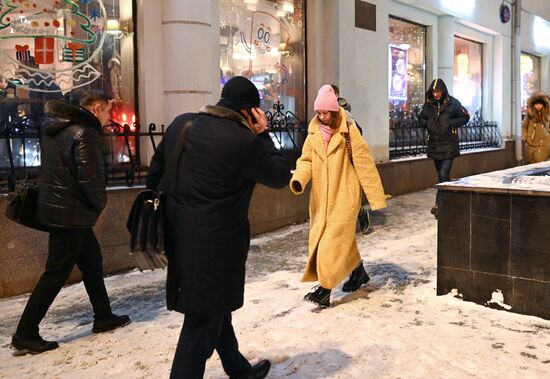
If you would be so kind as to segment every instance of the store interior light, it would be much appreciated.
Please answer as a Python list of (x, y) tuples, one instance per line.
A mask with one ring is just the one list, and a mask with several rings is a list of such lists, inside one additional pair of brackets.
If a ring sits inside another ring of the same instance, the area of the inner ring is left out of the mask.
[(469, 72), (469, 59), (467, 54), (462, 53), (462, 54), (457, 55), (457, 76), (460, 77), (467, 77)]
[(526, 55), (521, 55), (520, 60), (520, 66), (521, 74), (524, 75), (524, 74), (532, 72), (534, 67), (533, 60), (532, 58)]
[(118, 19), (113, 19), (111, 18), (107, 20), (107, 32), (121, 31), (120, 28), (120, 24)]
[(107, 20), (107, 22), (106, 33), (113, 36), (115, 39), (119, 39), (123, 36), (124, 32), (121, 28), (121, 27), (120, 23), (118, 19), (111, 18)]
[(244, 0), (244, 3), (247, 4), (257, 4), (258, 0)]
[(282, 8), (281, 6), (282, 11), (293, 14), (294, 12), (294, 6), (293, 1), (283, 1), (282, 4)]

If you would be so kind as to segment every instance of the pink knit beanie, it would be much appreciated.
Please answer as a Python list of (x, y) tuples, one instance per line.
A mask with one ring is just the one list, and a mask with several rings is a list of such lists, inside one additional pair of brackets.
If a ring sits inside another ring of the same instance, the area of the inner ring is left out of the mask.
[(339, 111), (339, 107), (337, 98), (332, 87), (328, 85), (324, 85), (319, 89), (318, 94), (314, 102), (314, 111), (332, 111), (337, 112)]

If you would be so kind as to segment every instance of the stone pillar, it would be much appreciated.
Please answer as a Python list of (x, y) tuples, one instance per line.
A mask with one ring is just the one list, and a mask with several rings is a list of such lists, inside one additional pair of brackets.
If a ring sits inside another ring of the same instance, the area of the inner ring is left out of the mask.
[(163, 76), (163, 96), (164, 122), (168, 125), (177, 115), (187, 112), (196, 112), (203, 104), (211, 104), (219, 97), (219, 67), (216, 71), (219, 60), (219, 41), (218, 0), (164, 0), (162, 4), (161, 27), (162, 46), (163, 66), (157, 68), (159, 74)]
[(450, 16), (442, 16), (438, 18), (438, 31), (437, 35), (438, 41), (438, 72), (437, 77), (444, 80), (451, 95), (453, 92), (454, 64), (454, 38), (455, 18)]

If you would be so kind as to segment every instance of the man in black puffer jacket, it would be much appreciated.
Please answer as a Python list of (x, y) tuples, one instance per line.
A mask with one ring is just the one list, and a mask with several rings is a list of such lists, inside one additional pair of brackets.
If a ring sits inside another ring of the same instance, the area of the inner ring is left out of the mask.
[[(467, 111), (456, 98), (449, 95), (445, 83), (440, 79), (435, 79), (431, 84), (426, 93), (426, 99), (419, 117), (419, 122), (422, 127), (427, 129), (428, 135), (427, 157), (434, 160), (436, 170), (438, 178), (438, 183), (448, 181), (454, 158), (460, 155), (458, 134), (456, 129), (468, 123), (470, 117)], [(436, 196), (436, 203), (431, 211), (437, 219), (438, 211), (438, 206), (441, 200), (441, 195), (439, 189)]]
[(130, 323), (130, 317), (114, 315), (111, 310), (110, 303), (103, 279), (101, 250), (92, 228), (107, 202), (102, 134), (102, 126), (108, 123), (111, 104), (108, 96), (100, 92), (85, 92), (80, 97), (80, 106), (72, 105), (56, 99), (47, 102), (45, 108), (46, 114), (42, 128), (42, 145), (40, 191), (38, 209), (38, 220), (50, 229), (47, 259), (45, 269), (29, 299), (12, 340), (12, 346), (21, 352), (39, 353), (57, 348), (58, 342), (43, 340), (39, 333), (39, 325), (76, 263), (82, 274), (84, 284), (92, 305), (94, 314), (93, 333), (104, 332)]

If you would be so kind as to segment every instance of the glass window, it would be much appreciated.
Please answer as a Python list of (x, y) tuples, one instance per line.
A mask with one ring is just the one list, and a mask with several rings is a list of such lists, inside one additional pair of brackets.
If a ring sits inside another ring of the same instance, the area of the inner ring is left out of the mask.
[[(24, 1), (9, 0), (1, 2), (0, 11), (0, 126), (7, 127), (16, 138), (11, 139), (14, 166), (40, 165), (38, 139), (26, 139), (26, 134), (35, 135), (43, 114), (43, 103), (52, 98), (72, 98), (76, 91), (90, 89), (104, 90), (114, 98), (111, 119), (116, 122), (132, 124), (135, 118), (134, 71), (134, 43), (131, 28), (133, 24), (132, 0), (45, 1), (32, 0)], [(110, 162), (128, 162), (128, 152), (123, 152), (123, 136), (107, 141)], [(5, 142), (0, 143), (0, 168), (10, 164)]]
[(454, 53), (454, 71), (453, 92), (451, 95), (458, 99), (465, 108), (473, 115), (477, 112), (481, 117), (482, 113), (482, 87), (483, 83), (482, 66), (482, 44), (461, 37), (455, 36)]
[(425, 67), (426, 27), (415, 23), (390, 16), (389, 23), (389, 76), (388, 80), (389, 92), (390, 127), (403, 117), (409, 117), (415, 109), (420, 110), (424, 102), (425, 88)]
[(534, 93), (540, 91), (540, 58), (530, 54), (522, 53), (520, 57), (521, 83), (521, 100), (523, 113), (526, 113), (527, 99)]
[(306, 119), (305, 89), (304, 40), (304, 0), (273, 1), (267, 0), (220, 0), (220, 82), (222, 86), (229, 78), (239, 75), (250, 77), (260, 92), (262, 109), (269, 110), (278, 103), (283, 105), (285, 111), (291, 111), (301, 120)]

